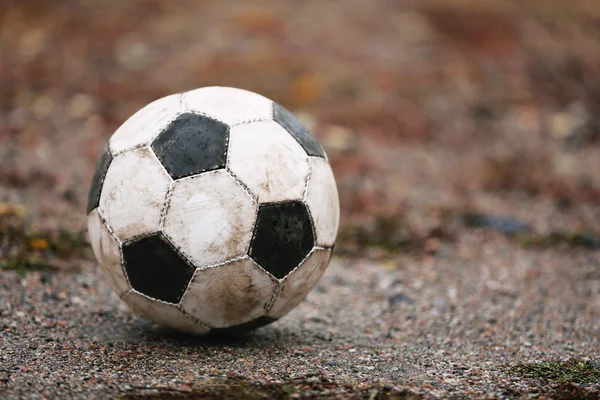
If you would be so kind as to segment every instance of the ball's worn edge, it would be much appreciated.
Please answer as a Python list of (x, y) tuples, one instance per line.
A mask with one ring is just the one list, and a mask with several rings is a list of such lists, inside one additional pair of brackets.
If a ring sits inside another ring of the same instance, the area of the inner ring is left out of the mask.
[(265, 315), (254, 319), (245, 323), (240, 324), (232, 326), (225, 328), (211, 328), (210, 332), (208, 332), (208, 335), (213, 336), (220, 335), (227, 336), (231, 336), (243, 334), (247, 333), (270, 324), (278, 320), (278, 318), (269, 317)]
[[(272, 113), (272, 119), (288, 132), (300, 145), (308, 156), (312, 156), (327, 159), (324, 149), (303, 123), (290, 111), (279, 103), (273, 102)], [(295, 130), (293, 124), (299, 128), (299, 132)], [(307, 143), (303, 143), (304, 140)]]
[(86, 214), (88, 214), (99, 206), (101, 195), (107, 173), (110, 166), (114, 158), (107, 143), (104, 148), (97, 162), (93, 178), (88, 193), (88, 200), (86, 210)]
[[(153, 298), (131, 287), (126, 293), (120, 296), (121, 300), (125, 302), (130, 310), (136, 315), (140, 316), (150, 321), (157, 326), (190, 335), (195, 336), (203, 336), (208, 334), (212, 328), (203, 323), (195, 318), (189, 314), (184, 310), (177, 304), (172, 303)], [(142, 297), (151, 302), (155, 302), (176, 308), (179, 311), (188, 319), (192, 321), (192, 323), (196, 324), (207, 330), (207, 332), (202, 334), (193, 333), (184, 331), (166, 326), (155, 322), (150, 316), (146, 315), (141, 315), (136, 311), (131, 308), (127, 303), (125, 298), (132, 293), (134, 293)]]
[(110, 234), (114, 237), (117, 242), (119, 246), (120, 264), (121, 270), (126, 281), (130, 291), (132, 288), (131, 283), (125, 269), (124, 265), (123, 242), (113, 230), (103, 214), (102, 209), (101, 211), (99, 207), (97, 210), (99, 218), (106, 228)]
[(163, 232), (164, 224), (166, 217), (170, 204), (171, 197), (174, 189), (175, 183), (173, 180), (170, 184), (165, 197), (165, 201), (163, 203), (162, 207), (160, 220), (158, 229), (162, 232)]

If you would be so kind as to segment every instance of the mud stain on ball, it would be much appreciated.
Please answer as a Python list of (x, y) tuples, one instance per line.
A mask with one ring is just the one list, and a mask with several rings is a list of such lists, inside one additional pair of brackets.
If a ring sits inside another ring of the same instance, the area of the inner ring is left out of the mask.
[(247, 192), (224, 170), (216, 170), (176, 181), (171, 195), (169, 208), (166, 213), (163, 230), (185, 255), (191, 259), (196, 267), (203, 267), (225, 262), (244, 255), (248, 248), (257, 211), (257, 205)]
[(209, 326), (218, 328), (245, 323), (266, 314), (266, 306), (270, 300), (277, 286), (277, 282), (247, 257), (222, 265), (198, 270), (181, 304), (183, 309), (190, 315)]

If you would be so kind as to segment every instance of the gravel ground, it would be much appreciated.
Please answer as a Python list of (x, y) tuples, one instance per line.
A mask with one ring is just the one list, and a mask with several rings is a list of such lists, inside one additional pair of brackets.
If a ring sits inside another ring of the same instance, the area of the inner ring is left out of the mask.
[[(213, 395), (224, 388), (243, 398), (241, 389), (256, 388), (247, 397), (257, 396), (266, 388), (254, 385), (275, 385), (268, 397), (331, 395), (364, 397), (421, 395), (425, 398), (500, 398), (527, 397), (554, 398), (556, 386), (511, 375), (506, 368), (517, 363), (574, 357), (595, 357), (600, 353), (599, 322), (600, 312), (600, 254), (587, 251), (524, 251), (506, 239), (481, 232), (471, 232), (433, 257), (382, 262), (360, 259), (335, 258), (321, 282), (301, 306), (279, 322), (243, 337), (191, 338), (168, 332), (136, 317), (107, 288), (102, 277), (92, 269), (82, 274), (31, 273), (24, 277), (12, 272), (0, 275), (0, 395), (4, 398), (109, 398), (113, 397), (164, 398), (191, 396), (211, 386)], [(599, 385), (587, 387), (589, 399), (600, 395)]]

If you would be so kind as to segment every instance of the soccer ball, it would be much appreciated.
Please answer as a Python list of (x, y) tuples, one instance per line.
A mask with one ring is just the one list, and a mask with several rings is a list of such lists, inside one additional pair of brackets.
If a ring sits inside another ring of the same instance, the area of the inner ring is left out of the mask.
[(87, 208), (89, 234), (94, 253), (112, 288), (135, 312), (161, 325), (193, 334), (250, 330), (267, 324), (285, 315), (298, 305), (314, 287), (328, 265), (339, 225), (339, 201), (334, 177), (325, 152), (304, 126), (284, 107), (256, 93), (228, 87), (207, 87), (161, 98), (144, 107), (125, 122), (111, 137), (97, 165), (90, 190)]

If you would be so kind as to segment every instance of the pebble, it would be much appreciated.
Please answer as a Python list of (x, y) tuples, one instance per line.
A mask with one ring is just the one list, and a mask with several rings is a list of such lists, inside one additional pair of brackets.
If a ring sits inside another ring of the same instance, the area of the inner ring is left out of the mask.
[(531, 232), (531, 228), (529, 224), (516, 218), (509, 217), (488, 215), (476, 213), (468, 213), (463, 216), (463, 220), (466, 226), (472, 227), (489, 228), (500, 232), (510, 236), (513, 235), (527, 233)]

